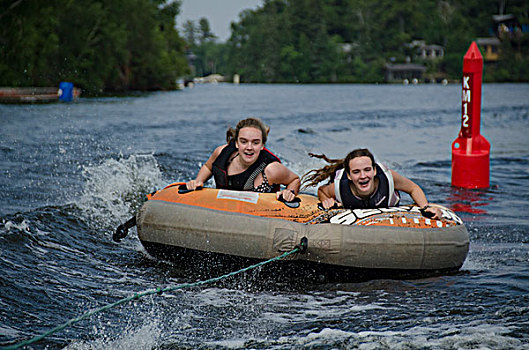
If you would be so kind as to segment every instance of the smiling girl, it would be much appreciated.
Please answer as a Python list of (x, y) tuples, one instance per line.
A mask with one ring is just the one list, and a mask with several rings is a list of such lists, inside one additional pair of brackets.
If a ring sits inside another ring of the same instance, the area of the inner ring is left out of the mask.
[(305, 187), (312, 187), (325, 180), (330, 179), (329, 183), (318, 188), (318, 196), (324, 208), (328, 209), (337, 204), (349, 209), (360, 209), (396, 206), (400, 203), (399, 190), (408, 193), (418, 206), (425, 211), (432, 213), (434, 219), (440, 219), (442, 214), (439, 208), (430, 207), (423, 191), (416, 183), (394, 171), (387, 168), (381, 163), (375, 162), (374, 157), (368, 149), (356, 149), (351, 152), (343, 159), (335, 160), (329, 159), (324, 155), (309, 154), (318, 158), (322, 158), (331, 164), (320, 169), (312, 170), (304, 175)]
[[(265, 148), (269, 128), (258, 118), (249, 118), (239, 121), (235, 129), (231, 128), (227, 130), (227, 144), (217, 147), (206, 162), (201, 168), (196, 178), (186, 183), (187, 188), (192, 190), (203, 185), (209, 178), (214, 177), (217, 188), (263, 192), (277, 192), (277, 198), (282, 198), (287, 201), (292, 201), (299, 191), (301, 182), (299, 176), (294, 173), (281, 163), (277, 157)], [(280, 190), (280, 185), (286, 186), (285, 190)]]

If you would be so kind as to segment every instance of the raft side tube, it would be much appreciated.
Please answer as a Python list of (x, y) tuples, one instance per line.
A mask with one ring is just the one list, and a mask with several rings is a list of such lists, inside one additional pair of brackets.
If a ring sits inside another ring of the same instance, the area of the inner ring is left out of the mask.
[(354, 226), (335, 224), (320, 224), (308, 226), (307, 237), (310, 243), (307, 257), (299, 257), (312, 261), (335, 265), (363, 268), (390, 269), (442, 269), (459, 268), (467, 257), (469, 242), (466, 228), (462, 225), (447, 227), (440, 229), (426, 229), (380, 226), (373, 227), (365, 226)]
[(256, 259), (269, 259), (291, 250), (297, 245), (302, 237), (307, 237), (309, 244), (307, 254), (296, 254), (288, 259), (302, 259), (314, 262), (348, 267), (382, 269), (458, 269), (467, 257), (469, 243), (467, 230), (464, 225), (458, 225), (440, 228), (425, 228), (323, 224), (307, 225), (286, 220), (268, 218), (238, 213), (215, 210), (190, 205), (159, 200), (146, 202), (138, 214), (138, 235), (143, 244), (153, 243), (190, 249)]
[(298, 223), (282, 220), (265, 218), (242, 214), (212, 210), (183, 204), (160, 201), (147, 201), (138, 214), (138, 236), (141, 241), (151, 242), (205, 251), (258, 259), (269, 259), (294, 248), (303, 236), (306, 226)]

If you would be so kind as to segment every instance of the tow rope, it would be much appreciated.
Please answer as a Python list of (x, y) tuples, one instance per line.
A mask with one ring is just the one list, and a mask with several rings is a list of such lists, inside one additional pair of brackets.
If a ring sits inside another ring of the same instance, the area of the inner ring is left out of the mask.
[(136, 226), (136, 216), (133, 216), (133, 217), (123, 224), (119, 225), (114, 233), (112, 237), (115, 242), (119, 242), (124, 238), (126, 237), (128, 233), (128, 229), (132, 228), (132, 227)]
[(298, 245), (297, 245), (290, 251), (286, 252), (281, 255), (262, 262), (257, 263), (241, 269), (213, 278), (192, 283), (186, 283), (163, 288), (159, 287), (155, 289), (140, 292), (93, 310), (87, 312), (82, 315), (72, 319), (42, 334), (21, 342), (1, 348), (1, 349), (6, 350), (17, 349), (34, 343), (41, 340), (78, 322), (100, 312), (108, 310), (112, 308), (130, 301), (136, 300), (149, 295), (161, 295), (164, 293), (182, 289), (200, 286), (222, 280), (247, 271), (251, 270), (269, 263), (283, 259), (293, 254), (298, 253), (304, 254), (308, 247), (308, 239), (304, 236)]

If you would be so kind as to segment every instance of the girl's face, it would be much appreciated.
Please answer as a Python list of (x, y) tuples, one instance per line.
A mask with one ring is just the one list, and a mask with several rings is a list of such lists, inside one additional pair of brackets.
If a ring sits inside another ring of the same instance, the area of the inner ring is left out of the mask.
[(373, 166), (372, 162), (370, 158), (366, 156), (360, 156), (362, 157), (357, 157), (350, 160), (349, 163), (350, 170), (347, 175), (352, 182), (356, 190), (358, 195), (363, 196), (370, 196), (375, 190), (375, 180), (376, 170)]
[(262, 134), (261, 130), (253, 127), (244, 127), (239, 130), (239, 134), (236, 143), (241, 161), (245, 164), (253, 164), (257, 159), (261, 151), (264, 147), (262, 140)]

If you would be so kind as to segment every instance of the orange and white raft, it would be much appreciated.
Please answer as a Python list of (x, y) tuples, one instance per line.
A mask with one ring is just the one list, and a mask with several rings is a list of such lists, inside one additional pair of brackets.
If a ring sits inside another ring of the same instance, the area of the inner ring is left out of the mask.
[(318, 197), (306, 194), (298, 195), (299, 201), (290, 207), (276, 199), (275, 193), (246, 192), (206, 188), (185, 193), (179, 193), (180, 184), (174, 184), (149, 196), (136, 217), (139, 239), (148, 252), (154, 255), (158, 248), (173, 248), (263, 260), (272, 258), (295, 248), (304, 236), (309, 240), (306, 254), (289, 255), (288, 260), (305, 260), (317, 263), (352, 268), (413, 270), (458, 270), (468, 256), (469, 238), (467, 230), (461, 219), (452, 210), (436, 205), (442, 210), (443, 216), (441, 220), (433, 220), (422, 216), (417, 206), (407, 205), (396, 207), (358, 210), (339, 209), (323, 210), (318, 207)]

